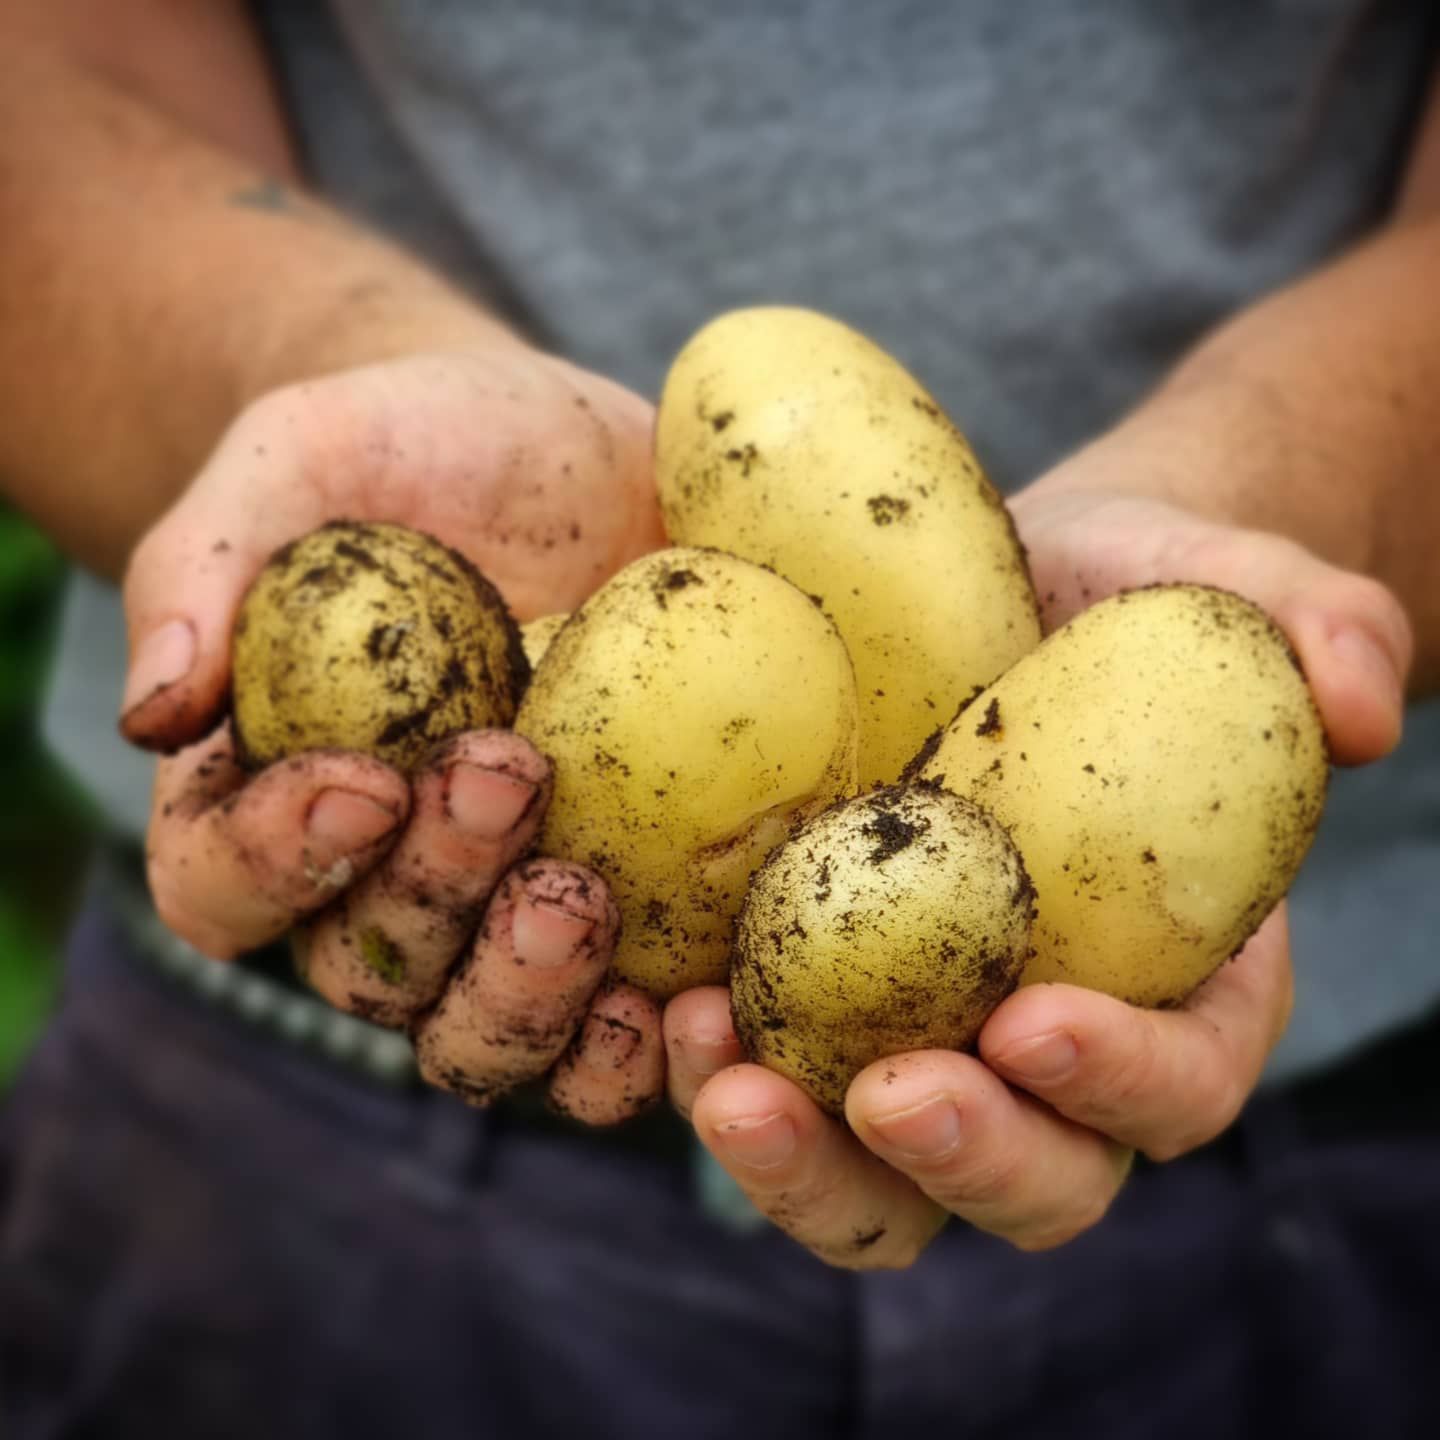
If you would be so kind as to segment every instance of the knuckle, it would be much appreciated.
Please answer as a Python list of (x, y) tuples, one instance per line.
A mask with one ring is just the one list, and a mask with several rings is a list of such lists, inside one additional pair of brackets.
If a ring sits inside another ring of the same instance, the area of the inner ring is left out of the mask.
[(1095, 1088), (1095, 1106), (1101, 1113), (1114, 1116), (1124, 1116), (1150, 1103), (1156, 1085), (1159, 1066), (1159, 1042), (1153, 1017), (1139, 1010), (1132, 1012), (1136, 1023), (1133, 1040), (1099, 1078)]
[(1232, 1124), (1243, 1105), (1242, 1088), (1235, 1081), (1215, 1081), (1207, 1098), (1197, 1100), (1185, 1123), (1155, 1136), (1143, 1148), (1149, 1160), (1161, 1163), (1172, 1161), (1214, 1140)]
[(1027, 1169), (1027, 1157), (1017, 1149), (1007, 1149), (982, 1157), (968, 1157), (925, 1185), (926, 1191), (948, 1208), (956, 1210), (972, 1207), (1001, 1207), (1011, 1204), (1024, 1187)]
[(1151, 1159), (1162, 1161), (1173, 1160), (1213, 1140), (1233, 1123), (1245, 1103), (1247, 1090), (1229, 1056), (1216, 1056), (1207, 1063), (1198, 1067), (1191, 1078), (1185, 1111), (1186, 1122), (1160, 1138), (1147, 1152)]
[(1099, 1225), (1109, 1213), (1116, 1191), (1097, 1187), (1089, 1188), (1071, 1197), (1064, 1214), (1034, 1222), (1008, 1237), (1015, 1248), (1028, 1253), (1033, 1253), (1059, 1248)]

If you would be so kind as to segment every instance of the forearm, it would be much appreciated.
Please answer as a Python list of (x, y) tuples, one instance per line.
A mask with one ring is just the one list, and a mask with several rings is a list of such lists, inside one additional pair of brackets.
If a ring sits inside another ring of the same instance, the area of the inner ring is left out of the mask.
[(1113, 430), (1040, 482), (1041, 489), (1108, 489), (1168, 499), (1209, 517), (1287, 535), (1338, 565), (1373, 575), (1394, 589), (1410, 613), (1417, 637), (1416, 685), (1431, 690), (1440, 678), (1440, 588), (1434, 581), (1440, 520), (1440, 220), (1389, 228), (1338, 262), (1242, 313), (1201, 344), (1141, 406)]
[(116, 574), (135, 540), (192, 476), (229, 422), (254, 398), (297, 379), (419, 349), (509, 340), (501, 327), (424, 267), (220, 147), (79, 60), (22, 42), (7, 47), (7, 78), (0, 92), (0, 486), (83, 563)]

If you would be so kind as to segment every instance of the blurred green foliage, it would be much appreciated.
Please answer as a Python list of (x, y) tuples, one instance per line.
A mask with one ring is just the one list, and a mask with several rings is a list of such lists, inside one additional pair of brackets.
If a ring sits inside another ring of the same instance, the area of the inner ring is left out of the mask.
[(94, 831), (92, 817), (83, 800), (47, 756), (38, 738), (38, 708), (46, 676), (65, 569), (61, 557), (40, 533), (13, 512), (0, 507), (0, 1089), (7, 1083), (52, 1005), (57, 989), (59, 947)]

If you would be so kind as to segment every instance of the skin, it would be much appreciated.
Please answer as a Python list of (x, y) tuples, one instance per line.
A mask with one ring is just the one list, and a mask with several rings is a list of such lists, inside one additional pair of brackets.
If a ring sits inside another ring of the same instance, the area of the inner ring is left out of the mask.
[[(164, 752), (149, 848), (152, 881), (165, 920), (213, 954), (235, 954), (309, 915), (322, 941), (338, 895), (371, 876), (377, 913), (399, 928), (423, 923), (394, 858), (434, 842), (437, 872), (460, 886), (452, 854), (469, 844), (391, 772), (353, 755), (304, 756), (244, 786), (214, 726), (228, 677), (227, 626), (246, 582), (275, 544), (337, 513), (410, 521), (465, 550), (500, 586), (521, 618), (572, 607), (603, 576), (660, 541), (648, 476), (648, 408), (633, 395), (528, 347), (414, 262), (272, 178), (294, 176), (290, 147), (240, 4), (0, 0), (8, 83), (0, 89), (0, 484), (80, 561), (125, 579), (132, 654), (122, 727), (133, 741)], [(1364, 764), (1396, 743), (1407, 675), (1420, 694), (1440, 675), (1440, 592), (1430, 581), (1440, 509), (1440, 411), (1426, 401), (1440, 381), (1440, 122), (1427, 119), (1393, 222), (1342, 258), (1240, 316), (1200, 346), (1136, 413), (1014, 501), (1050, 625), (1116, 587), (1175, 577), (1237, 588), (1270, 610), (1302, 654), (1337, 760)], [(1065, 1242), (1103, 1216), (1136, 1149), (1167, 1160), (1218, 1134), (1242, 1105), (1289, 1014), (1292, 972), (1280, 911), (1183, 1010), (1154, 1014), (1059, 985), (1017, 993), (991, 1016), (976, 1057), (923, 1051), (872, 1066), (850, 1087), (846, 1129), (818, 1113), (792, 1085), (738, 1060), (723, 990), (693, 990), (669, 1004), (663, 1029), (670, 1095), (741, 1186), (800, 1242), (836, 1265), (907, 1265), (952, 1212), (1026, 1249)], [(603, 926), (602, 914), (555, 908), (557, 873), (540, 863), (523, 924), (514, 890), (502, 887), (459, 973), (495, 977), (453, 992), (454, 1047), (480, 1075), (510, 1073), (515, 1037), (490, 1028), (506, 967), (545, 951), (554, 980), (529, 992), (531, 1029), (573, 1022), (578, 968), (600, 979), (600, 945), (580, 954), (576, 928)], [(558, 1101), (592, 1121), (620, 1118), (661, 1084), (656, 1014), (634, 993), (605, 991), (552, 1074)], [(495, 854), (479, 888), (488, 894), (520, 842), (514, 773), (544, 761), (512, 749), (473, 839)], [(548, 482), (543, 514), (521, 478), (538, 455)], [(544, 546), (555, 521), (583, 530), (575, 550)]]
[[(570, 870), (544, 859), (522, 868), (479, 923), (499, 880), (532, 843), (551, 787), (547, 762), (516, 735), (473, 733), (432, 757), (413, 786), (372, 759), (332, 751), (293, 758), (246, 782), (224, 727), (232, 619), (248, 582), (278, 545), (337, 515), (399, 521), (443, 537), (483, 569), (520, 618), (574, 608), (603, 578), (662, 540), (649, 483), (649, 407), (612, 384), (535, 350), (422, 267), (304, 194), (242, 5), (188, 6), (149, 0), (40, 6), (5, 0), (0, 31), (14, 73), (0, 104), (0, 211), (8, 237), (0, 273), (0, 469), (6, 492), (84, 565), (123, 578), (132, 656), (120, 727), (133, 742), (162, 753), (147, 849), (149, 880), (161, 918), (203, 952), (226, 959), (302, 926), (311, 984), (344, 1007), (375, 1015), (375, 999), (348, 970), (359, 933), (376, 930), (414, 949), (416, 966), (454, 979), (423, 1028), (428, 1073), (472, 1100), (546, 1073), (562, 1055), (554, 1099), (597, 1125), (614, 1122), (659, 1096), (660, 1017), (654, 1003), (624, 989), (598, 995), (613, 931), (605, 890), (562, 884)], [(641, 1039), (617, 1064), (586, 1020), (618, 1011)], [(424, 1004), (400, 992), (383, 1020), (417, 1022)], [(536, 1028), (554, 1036), (550, 1050), (516, 1051)], [(209, 65), (205, 87), (193, 83), (199, 56)]]
[[(1214, 1138), (1234, 1120), (1286, 1025), (1293, 999), (1293, 979), (1283, 905), (1241, 952), (1176, 1011), (1148, 1011), (1069, 985), (1023, 988), (999, 1006), (980, 1034), (978, 1057), (927, 1051), (879, 1062), (857, 1076), (846, 1097), (847, 1129), (826, 1117), (793, 1085), (742, 1060), (724, 990), (694, 990), (671, 1004), (666, 1015), (670, 1094), (691, 1116), (701, 1138), (762, 1211), (829, 1262), (863, 1269), (907, 1266), (951, 1213), (1028, 1251), (1063, 1244), (1101, 1220), (1122, 1185), (1135, 1149), (1157, 1160), (1170, 1160)], [(1388, 593), (1277, 539), (1256, 540), (1151, 502), (1058, 496), (1052, 502), (1038, 484), (1015, 507), (1043, 596), (1080, 570), (1093, 597), (1163, 577), (1229, 583), (1279, 615), (1314, 683), (1331, 746), (1353, 764), (1380, 757), (1399, 737), (1400, 683), (1410, 656), (1409, 628)], [(1376, 688), (1368, 661), (1355, 665), (1330, 637), (1361, 625), (1386, 647), (1387, 685)], [(1115, 561), (1103, 571), (1095, 562), (1097, 531), (1113, 536)], [(853, 1243), (879, 1229), (884, 1235), (860, 1248)]]

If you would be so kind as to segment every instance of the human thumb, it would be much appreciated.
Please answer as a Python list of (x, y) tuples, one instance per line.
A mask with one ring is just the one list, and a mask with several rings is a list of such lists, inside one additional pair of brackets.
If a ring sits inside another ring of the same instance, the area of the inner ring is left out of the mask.
[[(142, 539), (130, 557), (123, 588), (129, 643), (129, 661), (119, 723), (124, 738), (143, 748), (169, 753), (206, 736), (219, 723), (229, 703), (231, 631), (246, 589), (276, 548), (324, 521), (319, 493), (300, 482), (299, 461), (284, 443), (256, 443), (254, 421), (241, 421), (225, 439), (194, 483)], [(265, 485), (257, 485), (250, 466), (265, 465)]]

